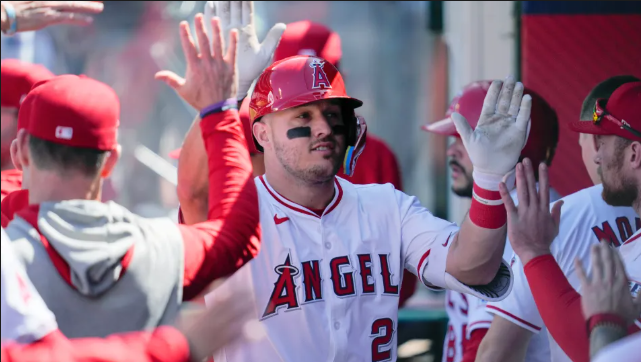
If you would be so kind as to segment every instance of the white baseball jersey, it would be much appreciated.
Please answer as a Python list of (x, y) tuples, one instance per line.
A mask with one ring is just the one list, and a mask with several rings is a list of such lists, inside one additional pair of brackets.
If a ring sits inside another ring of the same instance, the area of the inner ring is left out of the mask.
[[(473, 331), (479, 329), (489, 329), (494, 315), (486, 311), (486, 307), (487, 301), (473, 296), (455, 292), (448, 291), (446, 298), (446, 310), (449, 318), (448, 329), (444, 343), (442, 362), (458, 362), (462, 361), (463, 355), (463, 344), (464, 340), (469, 340)], [(532, 337), (526, 353), (524, 362), (550, 362), (549, 341), (548, 343), (547, 329), (542, 332)], [(513, 251), (509, 242), (506, 242), (503, 258), (505, 260), (511, 260)], [(553, 202), (561, 198), (559, 194), (553, 189), (550, 189), (550, 200)], [(516, 205), (518, 205), (517, 191), (515, 188), (510, 194)]]
[(641, 333), (636, 333), (614, 342), (600, 350), (591, 361), (594, 362), (637, 362), (640, 360), (639, 353), (639, 346), (641, 346)]
[(29, 343), (38, 340), (57, 329), (57, 325), (54, 315), (47, 307), (31, 283), (23, 267), (14, 254), (8, 237), (2, 228), (1, 252), (1, 344), (8, 342)]
[(265, 176), (255, 179), (258, 191), (263, 241), (259, 255), (204, 298), (209, 305), (241, 288), (250, 288), (254, 298), (256, 316), (265, 332), (262, 338), (252, 338), (250, 332), (238, 342), (227, 346), (214, 357), (215, 362), (268, 361), (387, 361), (396, 359), (396, 342), (398, 298), (404, 268), (418, 275), (429, 288), (450, 288), (500, 299), (509, 292), (511, 280), (508, 264), (504, 262), (498, 274), (497, 281), (474, 291), (455, 280), (445, 272), (445, 263), (450, 244), (458, 230), (455, 224), (434, 217), (416, 199), (396, 190), (392, 185), (356, 185), (337, 177), (335, 183), (335, 197), (320, 216), (313, 211), (289, 201), (280, 195), (269, 185)]
[[(632, 296), (636, 298), (641, 291), (641, 227), (635, 234), (620, 246), (619, 251), (626, 268), (627, 275), (630, 280), (630, 288)], [(641, 315), (634, 323), (641, 329)]]
[[(574, 259), (578, 257), (582, 261), (584, 266), (590, 267), (590, 247), (601, 240), (608, 240), (613, 246), (618, 247), (638, 230), (641, 223), (634, 210), (630, 207), (613, 207), (605, 203), (601, 196), (602, 186), (596, 185), (563, 198), (564, 202), (561, 214), (560, 232), (551, 245), (551, 252), (570, 283), (580, 293), (580, 283), (574, 268)], [(523, 270), (523, 266), (518, 257), (514, 256), (512, 266), (514, 274), (514, 287), (510, 294), (502, 301), (488, 303), (487, 310), (508, 320), (536, 334), (540, 333), (544, 325), (536, 305)], [(549, 337), (551, 358), (553, 362), (570, 360), (550, 335)]]

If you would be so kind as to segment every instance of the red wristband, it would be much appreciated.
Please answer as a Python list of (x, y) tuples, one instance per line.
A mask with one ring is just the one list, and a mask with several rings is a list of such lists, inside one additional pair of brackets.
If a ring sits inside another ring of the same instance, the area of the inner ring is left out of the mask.
[(605, 324), (618, 326), (627, 331), (627, 323), (623, 318), (618, 315), (610, 313), (601, 313), (592, 316), (588, 319), (587, 323), (587, 327), (588, 335), (596, 326), (600, 325)]
[(469, 214), (470, 220), (477, 226), (488, 229), (496, 229), (500, 228), (506, 224), (507, 218), (506, 210), (499, 192), (495, 191), (485, 190), (474, 184), (473, 187), (473, 196)]

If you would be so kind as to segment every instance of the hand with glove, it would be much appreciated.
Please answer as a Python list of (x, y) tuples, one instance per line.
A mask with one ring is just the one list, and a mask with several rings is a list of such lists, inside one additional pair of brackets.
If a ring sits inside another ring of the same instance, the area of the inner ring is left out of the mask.
[(473, 178), (476, 185), (482, 189), (492, 191), (498, 191), (499, 184), (505, 177), (510, 179), (505, 181), (510, 190), (514, 188), (514, 170), (522, 150), (525, 146), (529, 129), (531, 106), (531, 96), (523, 95), (524, 89), (523, 84), (515, 81), (510, 75), (504, 82), (498, 81), (492, 82), (485, 98), (480, 118), (477, 127), (473, 130), (463, 116), (458, 113), (453, 113), (451, 117), (473, 164)]
[[(207, 1), (204, 12), (207, 25), (211, 23), (210, 18), (219, 17), (224, 38), (226, 38), (232, 29), (238, 29), (239, 33), (238, 52), (238, 74), (239, 80), (238, 97), (239, 101), (246, 96), (253, 82), (267, 66), (271, 64), (274, 52), (286, 27), (282, 22), (273, 26), (267, 34), (263, 42), (259, 44), (254, 23), (254, 6), (253, 1)], [(209, 31), (211, 35), (211, 27)]]

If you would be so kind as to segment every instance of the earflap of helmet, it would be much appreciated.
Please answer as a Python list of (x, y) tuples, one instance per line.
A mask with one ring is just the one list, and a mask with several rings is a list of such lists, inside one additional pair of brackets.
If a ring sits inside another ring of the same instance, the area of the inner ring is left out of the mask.
[[(343, 170), (346, 176), (353, 176), (358, 159), (364, 150), (366, 143), (367, 126), (364, 118), (360, 116), (354, 116), (354, 122), (352, 122), (352, 126), (348, 128), (348, 141), (343, 164)], [(349, 142), (349, 136), (353, 129), (353, 142)]]

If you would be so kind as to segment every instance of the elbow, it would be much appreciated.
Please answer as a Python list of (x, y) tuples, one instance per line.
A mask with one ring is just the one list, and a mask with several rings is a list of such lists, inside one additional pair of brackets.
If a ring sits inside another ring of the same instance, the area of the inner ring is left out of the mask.
[(208, 203), (208, 188), (197, 188), (192, 185), (188, 182), (182, 182), (179, 180), (176, 190), (178, 199), (181, 205), (191, 205), (201, 203)]
[(481, 265), (476, 267), (468, 265), (455, 265), (454, 267), (447, 271), (450, 275), (458, 280), (458, 281), (467, 285), (478, 286), (490, 284), (494, 279), (499, 269), (499, 265), (493, 266), (485, 264), (487, 265)]

